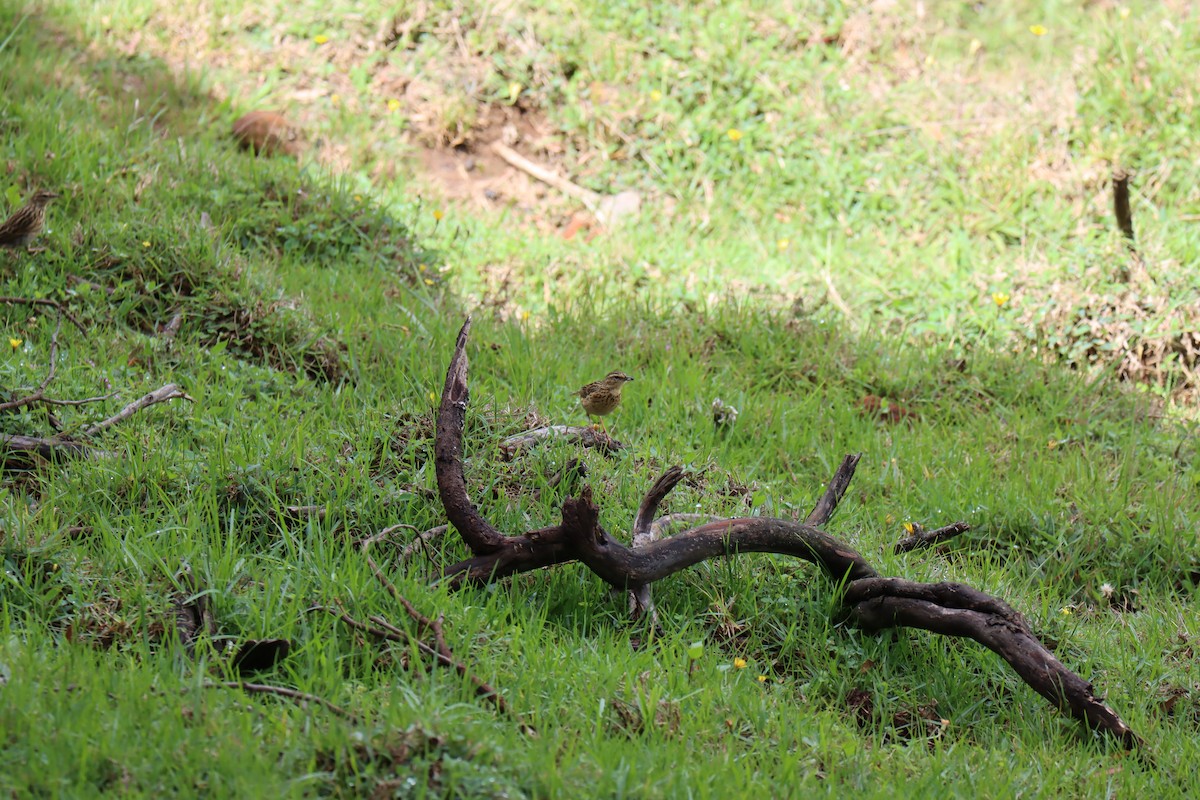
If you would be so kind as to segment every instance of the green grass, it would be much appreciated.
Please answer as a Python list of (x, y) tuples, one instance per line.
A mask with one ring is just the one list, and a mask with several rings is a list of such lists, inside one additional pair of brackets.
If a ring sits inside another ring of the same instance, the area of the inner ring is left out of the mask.
[[(889, 18), (860, 29), (861, 47), (806, 44), (812, 32), (850, 35), (860, 10), (830, 3), (788, 17), (752, 4), (647, 11), (618, 4), (562, 3), (488, 18), (481, 4), (458, 5), (468, 47), (490, 56), (494, 70), (463, 99), (503, 98), (515, 80), (572, 157), (606, 152), (580, 180), (598, 190), (632, 185), (652, 195), (646, 217), (589, 245), (545, 235), (515, 209), (501, 216), (419, 198), (403, 161), (389, 184), (379, 166), (405, 152), (375, 80), (399, 64), (431, 80), (451, 7), (439, 3), (408, 49), (367, 53), (385, 67), (359, 72), (341, 47), (376, 35), (393, 10), (373, 5), (345, 21), (327, 4), (211, 4), (189, 21), (156, 3), (0, 7), (0, 160), (7, 203), (40, 187), (63, 187), (40, 253), (3, 254), (1, 294), (56, 299), (87, 325), (87, 336), (65, 325), (52, 397), (119, 396), (91, 405), (50, 409), (74, 433), (165, 382), (178, 382), (196, 401), (150, 407), (95, 441), (119, 456), (7, 473), (0, 492), (0, 790), (14, 796), (200, 796), (717, 797), (834, 794), (989, 797), (1195, 795), (1198, 524), (1196, 445), (1186, 408), (1170, 411), (1105, 370), (1067, 369), (1041, 334), (1020, 339), (1053, 280), (1108, 287), (1124, 255), (1108, 221), (1099, 170), (1109, 158), (1140, 168), (1139, 236), (1159, 289), (1182, 308), (1195, 278), (1165, 268), (1194, 261), (1195, 164), (1188, 154), (1195, 21), (1165, 27), (1158, 7), (1057, 4), (942, 8), (920, 27)], [(444, 613), (450, 645), (539, 736), (476, 700), (472, 685), (407, 648), (366, 641), (314, 605), (407, 621), (358, 553), (357, 540), (398, 522), (422, 531), (444, 522), (432, 471), (432, 407), (464, 312), (473, 310), (467, 485), (488, 518), (510, 533), (555, 523), (566, 489), (546, 485), (566, 459), (583, 458), (609, 530), (625, 531), (646, 487), (670, 463), (690, 468), (665, 510), (803, 518), (845, 453), (863, 453), (856, 479), (829, 528), (890, 576), (966, 582), (1010, 601), (1147, 741), (1153, 761), (1127, 756), (1057, 713), (982, 647), (910, 630), (870, 637), (837, 622), (837, 589), (807, 564), (765, 555), (705, 563), (655, 586), (664, 635), (652, 646), (596, 578), (577, 564), (455, 593), (429, 582), (437, 563), (466, 557), (454, 536), (388, 574), (425, 614)], [(312, 131), (346, 147), (346, 172), (240, 154), (224, 136), (230, 117), (312, 86), (343, 92)], [(618, 366), (636, 377), (611, 424), (630, 448), (611, 460), (553, 442), (508, 465), (498, 459), (499, 440), (539, 418), (582, 423), (572, 389)], [(294, 651), (258, 680), (316, 694), (357, 714), (358, 724), (291, 703), (202, 685), (231, 677), (219, 641), (288, 637)], [(0, 355), (4, 400), (25, 395), (45, 377), (55, 315), (0, 306), (4, 334), (21, 342)], [(188, 658), (172, 629), (185, 563), (214, 607), (219, 637)], [(943, 552), (891, 555), (906, 522), (934, 526), (962, 519), (974, 530)], [(949, 125), (939, 116), (964, 93), (992, 110), (996, 126)], [(36, 406), (0, 418), (3, 433), (52, 434), (45, 410)], [(888, 425), (860, 411), (869, 394), (916, 412), (913, 423)], [(278, 33), (310, 54), (283, 71), (267, 46)], [(732, 431), (717, 431), (709, 409), (717, 396), (741, 411)], [(583, 112), (599, 85), (614, 87), (616, 99)], [(951, 80), (971, 68), (983, 75), (976, 93)], [(827, 269), (850, 317), (825, 300)], [(1055, 153), (1057, 180), (1029, 175)], [(1034, 91), (1071, 84), (1070, 104)], [(591, 22), (564, 32), (567, 13)], [(158, 331), (181, 313), (173, 340)], [(758, 35), (738, 28), (752, 10)]]

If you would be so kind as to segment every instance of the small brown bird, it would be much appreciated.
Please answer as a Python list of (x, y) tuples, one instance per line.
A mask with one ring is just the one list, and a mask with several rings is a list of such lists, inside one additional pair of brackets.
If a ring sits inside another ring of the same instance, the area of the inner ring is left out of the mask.
[(59, 197), (57, 193), (40, 189), (32, 197), (27, 204), (16, 211), (0, 225), (0, 247), (9, 248), (18, 248), (25, 247), (43, 231), (45, 223), (46, 207), (52, 200)]
[[(603, 380), (587, 384), (579, 390), (580, 403), (589, 417), (601, 417), (610, 413), (620, 404), (621, 392), (624, 384), (635, 379), (619, 371), (612, 371)], [(607, 436), (607, 431), (601, 419), (600, 426)]]

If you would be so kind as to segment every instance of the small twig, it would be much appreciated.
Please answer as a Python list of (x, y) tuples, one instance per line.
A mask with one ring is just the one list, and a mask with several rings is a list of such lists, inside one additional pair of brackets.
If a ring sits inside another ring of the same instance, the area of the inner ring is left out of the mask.
[(857, 466), (861, 458), (861, 454), (847, 454), (828, 484), (827, 489), (805, 520), (805, 525), (818, 526), (823, 525), (831, 519), (837, 506), (852, 480)]
[(823, 276), (827, 289), (827, 296), (831, 303), (840, 312), (846, 317), (847, 321), (853, 322), (854, 317), (849, 307), (842, 298), (834, 286), (830, 272), (826, 271)]
[(932, 531), (926, 531), (920, 526), (914, 524), (912, 534), (896, 543), (893, 552), (898, 554), (931, 547), (955, 537), (970, 530), (970, 525), (960, 521)]
[(640, 193), (626, 190), (615, 195), (604, 195), (582, 187), (525, 158), (498, 140), (492, 144), (493, 151), (508, 163), (569, 196), (582, 202), (603, 226), (614, 226), (621, 218), (638, 214), (641, 203)]
[(171, 383), (143, 396), (127, 405), (118, 413), (82, 431), (84, 436), (91, 436), (107, 428), (117, 424), (132, 416), (139, 411), (156, 404), (169, 401), (173, 399), (183, 399), (194, 403), (194, 398), (190, 397), (176, 384)]
[(582, 187), (527, 159), (501, 142), (497, 141), (492, 144), (493, 151), (509, 164), (525, 172), (536, 179), (581, 202), (594, 212), (601, 200), (601, 194)]
[(47, 397), (41, 397), (40, 400), (43, 404), (57, 406), (81, 406), (106, 401), (117, 397), (118, 393), (115, 392), (104, 395), (74, 400), (63, 400)]
[(404, 562), (419, 550), (427, 550), (429, 543), (443, 535), (447, 532), (449, 526), (443, 524), (430, 529), (419, 534), (408, 544), (402, 549), (398, 557), (398, 562)]
[(359, 724), (359, 720), (355, 715), (336, 705), (318, 696), (284, 687), (234, 681), (220, 682), (206, 682), (202, 684), (202, 688), (223, 688), (240, 689), (249, 693), (270, 694), (293, 700), (301, 704), (308, 703), (318, 703), (330, 711), (355, 725)]
[(360, 542), (360, 548), (373, 574), (393, 598), (406, 604), (408, 601), (404, 599), (395, 585), (383, 573), (368, 551), (372, 545), (382, 540), (396, 530), (405, 527), (413, 527), (403, 524), (399, 524), (385, 529), (374, 536)]
[(1132, 247), (1135, 239), (1130, 202), (1130, 198), (1128, 182), (1130, 177), (1128, 172), (1121, 168), (1116, 168), (1113, 173), (1112, 180), (1114, 211), (1118, 228), (1127, 239)]
[(45, 377), (32, 394), (14, 401), (0, 404), (0, 412), (12, 410), (44, 400), (45, 392), (52, 381), (56, 373), (58, 358), (58, 338), (62, 324), (62, 316), (60, 315), (57, 320), (55, 329), (51, 337), (49, 357), (50, 366)]
[[(436, 621), (429, 620), (410, 606), (406, 607), (420, 625), (426, 624), (434, 632), (436, 647), (404, 630), (377, 615), (369, 617), (373, 625), (362, 622), (350, 616), (339, 604), (338, 608), (316, 607), (336, 616), (347, 625), (381, 639), (414, 646), (421, 652), (433, 658), (442, 666), (453, 667), (459, 675), (465, 677), (475, 685), (477, 695), (491, 702), (498, 711), (511, 715), (511, 711), (503, 697), (490, 685), (469, 671), (466, 666), (455, 658), (444, 637), (441, 615)], [(522, 723), (521, 730), (528, 734), (535, 734), (534, 729)]]
[[(489, 700), (500, 712), (511, 713), (503, 698), (495, 689), (468, 670), (465, 664), (456, 659), (446, 642), (440, 616), (437, 621), (432, 620), (417, 610), (413, 605), (382, 572), (367, 550), (399, 527), (412, 527), (397, 524), (362, 542), (360, 547), (374, 575), (391, 595), (417, 624), (419, 631), (431, 631), (435, 636), (436, 649), (420, 639), (410, 638), (422, 651), (433, 656), (443, 665), (452, 667), (476, 686), (477, 695)], [(407, 636), (406, 632), (392, 625), (382, 617), (371, 616), (370, 621), (401, 636)], [(534, 733), (533, 729), (522, 722), (521, 729), (524, 733)]]
[(88, 330), (59, 302), (47, 299), (6, 296), (0, 296), (0, 303), (9, 304), (40, 305), (54, 308), (71, 322), (84, 336), (88, 336)]

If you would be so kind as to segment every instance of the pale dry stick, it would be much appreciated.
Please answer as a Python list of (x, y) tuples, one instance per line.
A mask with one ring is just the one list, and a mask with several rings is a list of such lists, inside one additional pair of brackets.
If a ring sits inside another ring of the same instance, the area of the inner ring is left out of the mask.
[[(448, 525), (440, 525), (420, 533), (402, 549), (397, 559), (398, 564), (410, 558), (417, 550), (425, 548), (427, 543), (444, 534), (447, 529)], [(365, 554), (368, 547), (387, 540), (396, 532), (403, 529), (414, 531), (418, 530), (414, 525), (399, 523), (383, 529), (374, 535), (360, 542), (360, 547)]]
[(443, 524), (425, 531), (419, 534), (409, 543), (402, 549), (397, 559), (401, 564), (405, 561), (419, 550), (425, 550), (427, 555), (429, 555), (428, 548), (429, 543), (446, 533), (448, 529), (448, 525)]
[(601, 436), (594, 428), (588, 427), (561, 425), (550, 425), (516, 434), (501, 441), (499, 446), (501, 455), (509, 461), (522, 451), (543, 441), (558, 437), (570, 442), (577, 443), (582, 447), (599, 449), (603, 454), (610, 455), (625, 448), (624, 444), (610, 437)]
[(327, 510), (325, 506), (321, 505), (292, 505), (284, 507), (286, 514), (297, 519), (311, 517), (316, 517), (318, 521), (323, 521), (327, 515)]
[(169, 401), (173, 399), (183, 399), (193, 403), (195, 399), (188, 395), (176, 384), (171, 383), (157, 389), (128, 404), (118, 413), (84, 430), (82, 435), (90, 436), (119, 423), (132, 416), (139, 411), (156, 404)]
[(609, 227), (613, 226), (623, 217), (635, 215), (640, 208), (641, 197), (637, 192), (625, 191), (609, 196), (598, 193), (580, 186), (527, 159), (501, 142), (497, 141), (492, 144), (493, 151), (508, 163), (565, 194), (583, 203), (602, 225)]
[(826, 271), (822, 277), (827, 287), (829, 301), (850, 321), (853, 321), (853, 315), (849, 307), (842, 298), (834, 286), (830, 272)]

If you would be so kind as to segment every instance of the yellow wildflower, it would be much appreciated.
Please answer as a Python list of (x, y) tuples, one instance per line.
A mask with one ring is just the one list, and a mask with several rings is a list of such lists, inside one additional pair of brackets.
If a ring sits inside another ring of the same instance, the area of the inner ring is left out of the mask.
[(914, 533), (915, 528), (914, 524), (910, 521), (906, 521), (903, 526), (906, 532), (910, 535)]
[(9, 343), (12, 349), (17, 349), (23, 344), (23, 340), (20, 338), (9, 338)]
[(1031, 25), (1029, 29), (1032, 34), (1039, 37), (1044, 36), (1048, 32), (1046, 27), (1040, 24)]
[(323, 34), (319, 34), (314, 37), (313, 41), (318, 45), (323, 45), (329, 41), (329, 36)]
[(399, 109), (401, 104), (399, 100), (395, 98), (390, 98), (387, 102), (387, 108), (389, 112), (394, 112)]
[(997, 307), (1003, 307), (1008, 302), (1010, 298), (1009, 294), (1002, 292), (997, 292), (992, 295), (993, 301)]
[(147, 240), (142, 242), (142, 246), (145, 248), (149, 248), (151, 246), (151, 242)]
[(1121, 7), (1118, 12), (1121, 19), (1128, 19), (1131, 14), (1131, 9), (1128, 7)]
[(768, 676), (764, 675), (759, 675), (757, 678), (758, 682), (763, 683), (764, 683), (768, 680)]
[(521, 83), (513, 81), (509, 83), (508, 87), (509, 95), (509, 103), (515, 103), (524, 89)]
[(738, 657), (734, 659), (733, 664), (736, 669), (743, 669), (747, 667), (747, 662), (744, 658)]
[(787, 250), (791, 242), (786, 238), (782, 238), (777, 241), (777, 249), (782, 250)]
[(743, 132), (735, 128), (731, 128), (726, 132), (727, 137), (732, 141), (736, 142), (742, 139), (744, 135)]
[(650, 93), (650, 99), (655, 102), (657, 102), (661, 100), (663, 96), (661, 91), (657, 90), (652, 90)]
[(435, 209), (433, 212), (433, 216), (435, 220), (440, 222), (444, 216), (444, 212), (440, 209)]

